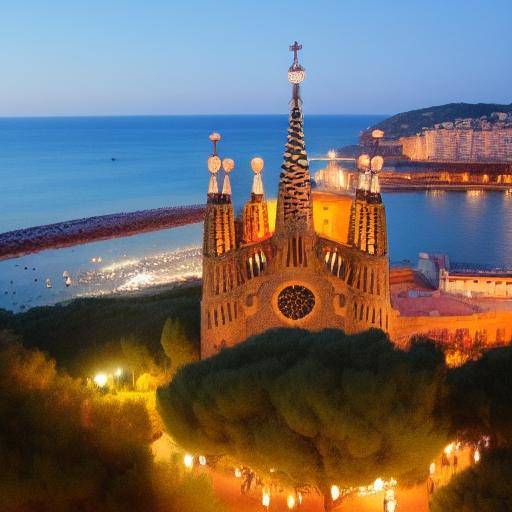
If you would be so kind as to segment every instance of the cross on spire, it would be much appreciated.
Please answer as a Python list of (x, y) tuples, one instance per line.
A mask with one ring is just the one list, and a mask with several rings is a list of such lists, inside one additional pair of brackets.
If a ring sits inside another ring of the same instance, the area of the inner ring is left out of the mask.
[(295, 41), (294, 44), (289, 47), (289, 50), (294, 52), (294, 64), (298, 63), (298, 50), (299, 52), (302, 48), (302, 45)]

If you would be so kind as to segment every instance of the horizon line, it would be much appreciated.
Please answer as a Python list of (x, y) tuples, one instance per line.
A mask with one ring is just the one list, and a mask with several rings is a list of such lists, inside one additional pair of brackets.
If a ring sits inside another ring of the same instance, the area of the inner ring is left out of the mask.
[[(288, 116), (289, 112), (281, 113), (242, 113), (224, 114), (215, 113), (193, 114), (52, 114), (30, 115), (0, 115), (0, 120), (15, 119), (30, 119), (83, 118), (118, 118), (141, 117), (209, 117), (213, 116), (220, 117), (249, 116), (253, 117), (276, 116)], [(307, 113), (306, 116), (323, 116), (327, 117), (344, 116), (391, 116), (395, 114), (383, 113), (332, 113), (328, 114), (318, 113)]]

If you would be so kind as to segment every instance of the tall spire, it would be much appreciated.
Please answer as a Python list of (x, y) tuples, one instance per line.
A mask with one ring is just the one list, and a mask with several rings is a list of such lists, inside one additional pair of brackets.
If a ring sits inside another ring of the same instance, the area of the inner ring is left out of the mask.
[(349, 230), (349, 243), (364, 252), (371, 255), (382, 256), (387, 254), (387, 235), (385, 211), (381, 196), (378, 175), (383, 165), (383, 157), (376, 154), (378, 149), (378, 141), (384, 134), (379, 130), (375, 130), (373, 136), (376, 141), (372, 157), (365, 153), (357, 159), (357, 166), (359, 170), (359, 179), (355, 199), (352, 205)]
[[(203, 249), (204, 256), (220, 256), (233, 250), (236, 248), (236, 242), (233, 207), (231, 197), (231, 190), (229, 174), (234, 168), (234, 161), (229, 158), (221, 159), (217, 152), (217, 143), (222, 139), (219, 133), (212, 133), (209, 137), (213, 144), (213, 151), (208, 160), (208, 169), (211, 174), (208, 189), (204, 226)], [(216, 176), (222, 167), (225, 173), (223, 185), (221, 194), (219, 190)]]
[(265, 238), (270, 234), (268, 218), (268, 210), (264, 195), (263, 184), (261, 174), (264, 167), (264, 162), (262, 158), (258, 157), (254, 157), (251, 161), (251, 167), (254, 174), (251, 198), (244, 206), (242, 217), (242, 238), (245, 243), (250, 243)]
[(284, 159), (281, 169), (277, 210), (276, 227), (276, 232), (282, 232), (286, 229), (303, 230), (308, 230), (313, 228), (311, 198), (311, 187), (309, 169), (304, 139), (302, 109), (301, 111), (300, 85), (305, 79), (305, 69), (298, 63), (298, 51), (303, 47), (296, 42), (289, 48), (294, 54), (294, 60), (288, 71), (288, 79), (292, 86), (292, 95), (287, 142), (285, 146)]

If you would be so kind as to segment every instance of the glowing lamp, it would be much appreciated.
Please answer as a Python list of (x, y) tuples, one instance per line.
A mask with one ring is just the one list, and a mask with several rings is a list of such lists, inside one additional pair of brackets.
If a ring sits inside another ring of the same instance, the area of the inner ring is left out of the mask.
[(209, 157), (207, 163), (209, 172), (213, 174), (217, 173), (220, 169), (222, 164), (221, 159), (216, 155), (214, 155)]
[(191, 469), (193, 466), (194, 462), (194, 458), (192, 455), (188, 454), (186, 454), (183, 459), (184, 464), (187, 469)]
[(378, 478), (374, 481), (373, 486), (373, 488), (375, 492), (378, 492), (383, 490), (384, 488), (384, 481), (381, 479), (383, 478)]
[(295, 497), (292, 495), (288, 495), (287, 500), (287, 505), (289, 509), (293, 509), (295, 506)]
[(397, 507), (397, 501), (393, 490), (391, 489), (386, 492), (385, 505), (385, 509), (384, 507), (385, 512), (395, 512), (395, 511)]
[(264, 161), (262, 158), (258, 157), (254, 157), (251, 161), (250, 163), (252, 171), (256, 174), (257, 174), (261, 173), (264, 167)]
[(120, 377), (121, 377), (123, 372), (121, 368), (117, 368), (115, 372), (115, 376), (119, 378)]
[(330, 159), (335, 159), (336, 157), (336, 152), (333, 150), (329, 150), (327, 154), (327, 157)]
[(376, 129), (372, 131), (372, 138), (376, 139), (380, 139), (384, 137), (384, 133), (382, 130)]
[(444, 448), (444, 453), (448, 456), (452, 453), (454, 444), (452, 443), (451, 443)]
[(432, 477), (434, 475), (436, 470), (436, 466), (435, 462), (432, 462), (429, 467), (429, 473)]
[(234, 169), (235, 165), (234, 160), (230, 158), (224, 158), (222, 161), (222, 167), (226, 173), (229, 173)]
[(374, 156), (371, 160), (371, 170), (377, 172), (381, 170), (383, 166), (384, 160), (382, 156), (378, 155), (379, 156)]
[(479, 462), (481, 458), (480, 451), (477, 449), (476, 449), (473, 456), (474, 463), (479, 463)]
[(270, 493), (267, 489), (263, 490), (262, 499), (262, 505), (265, 507), (269, 507), (270, 503)]
[(221, 140), (221, 136), (219, 133), (215, 132), (214, 132), (209, 135), (209, 140), (213, 142), (217, 142)]
[(363, 170), (365, 170), (369, 168), (370, 164), (370, 156), (367, 154), (363, 154), (358, 157), (357, 161), (357, 165), (358, 169)]
[(108, 379), (107, 375), (104, 373), (100, 372), (95, 375), (93, 380), (96, 385), (101, 388), (107, 385)]
[(241, 470), (239, 469), (241, 468), (236, 468), (234, 472), (236, 478), (241, 478), (242, 474)]
[(333, 501), (336, 501), (340, 496), (340, 490), (338, 486), (336, 485), (332, 485), (330, 489), (331, 497)]
[(205, 466), (207, 461), (206, 462), (206, 457), (202, 455), (198, 458), (200, 466)]

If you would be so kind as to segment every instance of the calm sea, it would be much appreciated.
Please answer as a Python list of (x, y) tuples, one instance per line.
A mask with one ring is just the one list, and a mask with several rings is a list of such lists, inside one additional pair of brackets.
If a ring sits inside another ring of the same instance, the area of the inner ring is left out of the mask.
[[(208, 134), (214, 130), (221, 133), (220, 154), (234, 159), (236, 166), (231, 180), (236, 206), (240, 207), (248, 196), (252, 177), (248, 162), (255, 155), (265, 159), (264, 181), (267, 195), (275, 197), (287, 125), (287, 116), (270, 116), (202, 116), (0, 119), (0, 231), (107, 213), (203, 202), (208, 180), (205, 162), (211, 150)], [(413, 192), (409, 193), (386, 193), (384, 197), (387, 209), (391, 259), (397, 261), (408, 259), (415, 262), (419, 251), (447, 252), (454, 261), (512, 267), (512, 196), (499, 192), (480, 193), (450, 192), (440, 194)], [(16, 308), (68, 298), (78, 294), (110, 291), (120, 286), (102, 286), (100, 281), (108, 280), (101, 268), (128, 262), (140, 262), (133, 269), (115, 276), (121, 280), (135, 278), (155, 284), (161, 282), (148, 269), (159, 265), (144, 259), (185, 247), (198, 246), (201, 234), (199, 226), (183, 228), (44, 253), (0, 263), (0, 307)], [(325, 154), (327, 150), (356, 142), (360, 130), (383, 118), (379, 116), (315, 116), (305, 114), (305, 129), (308, 153), (312, 156)], [(87, 281), (87, 290), (74, 285), (66, 289), (59, 277), (65, 269), (75, 276), (74, 283), (89, 272), (99, 272), (101, 279)], [(91, 265), (90, 258), (102, 256), (102, 265)], [(52, 289), (41, 289), (47, 277), (52, 280)], [(183, 275), (193, 275), (188, 268)]]

